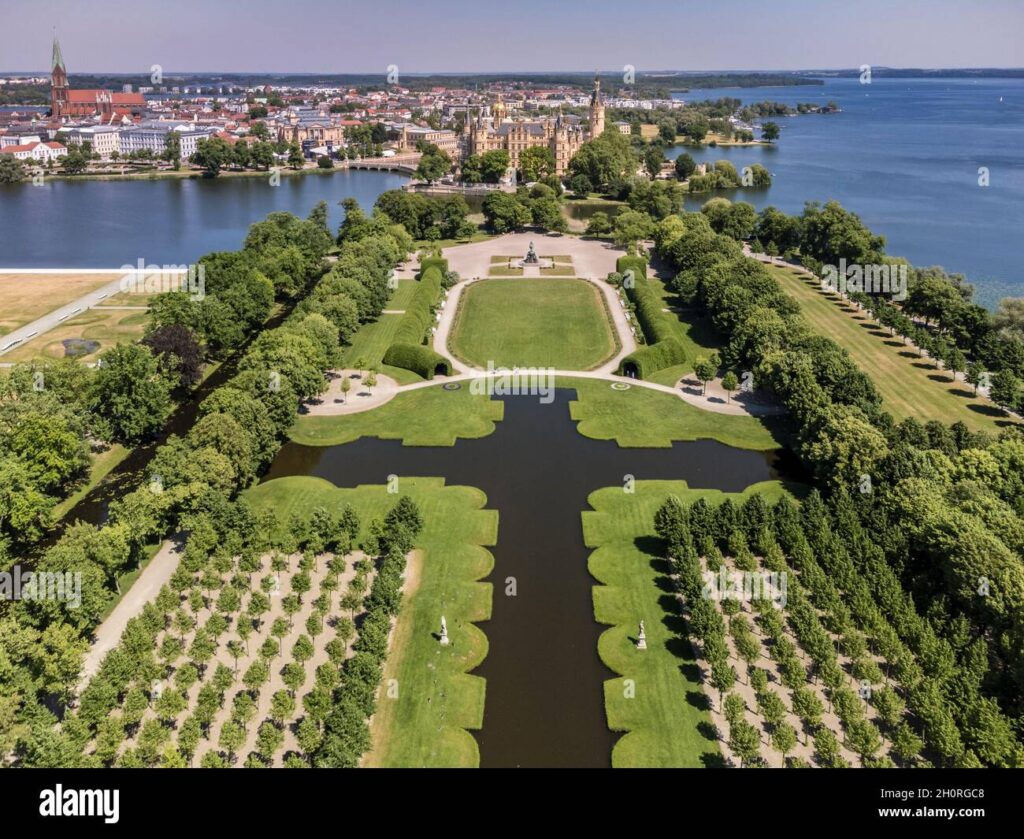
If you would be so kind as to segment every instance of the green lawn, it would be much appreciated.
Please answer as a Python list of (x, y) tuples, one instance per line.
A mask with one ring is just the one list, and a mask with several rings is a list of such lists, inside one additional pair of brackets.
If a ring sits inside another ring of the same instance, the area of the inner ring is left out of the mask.
[[(600, 584), (593, 588), (595, 620), (610, 627), (599, 638), (599, 656), (619, 677), (604, 682), (605, 707), (610, 730), (626, 732), (616, 743), (612, 752), (612, 767), (700, 767), (721, 765), (721, 756), (713, 735), (704, 695), (690, 645), (682, 637), (685, 633), (665, 561), (660, 554), (660, 543), (653, 530), (653, 516), (668, 496), (673, 493), (689, 504), (702, 495), (715, 504), (730, 496), (739, 503), (750, 493), (759, 492), (771, 502), (786, 492), (779, 482), (765, 482), (748, 487), (742, 494), (728, 494), (713, 490), (690, 489), (684, 481), (640, 481), (632, 495), (623, 492), (621, 487), (605, 488), (592, 493), (588, 500), (593, 510), (581, 513), (586, 547), (594, 549), (587, 567)], [(639, 620), (644, 619), (648, 650), (636, 649)]]
[(561, 369), (584, 370), (596, 367), (616, 353), (616, 341), (600, 291), (587, 281), (572, 279), (525, 279), (516, 281), (486, 280), (471, 284), (463, 292), (450, 341), (450, 347), (456, 356), (478, 367), (486, 367), (490, 361), (496, 366), (553, 367)]
[(299, 416), (289, 433), (292, 440), (305, 445), (326, 446), (351, 442), (364, 436), (403, 440), (406, 446), (453, 446), (457, 438), (475, 438), (487, 436), (494, 431), (494, 423), (502, 420), (504, 404), (485, 395), (476, 395), (471, 392), (468, 382), (463, 382), (460, 390), (447, 391), (440, 385), (403, 392), (379, 408), (361, 413), (336, 416)]
[[(410, 371), (382, 364), (383, 356), (392, 342), (402, 315), (391, 315), (381, 314), (377, 321), (365, 324), (352, 336), (351, 343), (343, 352), (341, 364), (345, 367), (354, 368), (360, 358), (366, 367), (376, 367), (378, 371), (393, 378), (401, 384), (408, 384), (423, 381), (422, 377)], [(401, 286), (396, 294), (402, 291)], [(416, 281), (406, 281), (412, 284)]]
[(578, 433), (597, 439), (615, 439), (621, 447), (671, 447), (673, 441), (683, 441), (709, 438), (737, 448), (759, 450), (771, 450), (785, 445), (783, 420), (776, 418), (760, 419), (714, 413), (695, 407), (670, 394), (637, 386), (625, 391), (614, 390), (607, 381), (569, 378), (558, 380), (559, 386), (577, 388), (577, 399), (570, 403), (571, 418), (579, 422)]
[(818, 282), (792, 269), (777, 266), (769, 268), (787, 293), (797, 300), (813, 328), (833, 339), (848, 351), (856, 364), (871, 377), (883, 399), (883, 407), (898, 418), (914, 417), (923, 422), (933, 419), (946, 423), (961, 421), (974, 430), (995, 431), (1013, 421), (987, 400), (973, 396), (973, 388), (962, 382), (952, 382), (948, 371), (938, 370), (931, 359), (918, 357), (917, 351), (878, 325), (836, 296), (822, 292)]
[[(474, 767), (480, 763), (477, 741), (466, 729), (479, 729), (484, 721), (485, 680), (468, 674), (487, 656), (487, 637), (475, 624), (490, 618), (492, 586), (478, 581), (490, 573), (494, 559), (486, 547), (497, 543), (498, 511), (484, 509), (486, 496), (473, 487), (445, 486), (442, 478), (402, 478), (399, 489), (419, 504), (426, 525), (417, 540), (419, 555), (411, 560), (406, 574), (410, 589), (399, 613), (383, 678), (385, 684), (397, 685), (397, 698), (382, 690), (371, 728), (373, 747), (365, 759), (366, 765), (396, 767)], [(245, 494), (252, 505), (274, 510), (284, 523), (294, 511), (305, 515), (320, 505), (336, 514), (348, 503), (356, 509), (364, 525), (385, 513), (397, 500), (383, 486), (337, 487), (325, 480), (308, 477), (286, 477), (256, 486)], [(443, 648), (436, 640), (442, 614), (446, 619), (451, 644)]]
[(398, 286), (393, 292), (385, 308), (389, 310), (404, 310), (409, 303), (417, 287), (417, 280), (398, 280)]
[[(650, 380), (660, 384), (672, 386), (683, 376), (693, 371), (694, 360), (699, 356), (707, 357), (721, 349), (722, 343), (709, 318), (695, 309), (687, 309), (680, 311), (663, 312), (663, 314), (675, 337), (680, 341), (686, 352), (685, 363), (655, 373)], [(651, 276), (647, 282), (663, 301), (664, 308), (679, 307), (680, 303), (674, 292), (668, 289), (659, 277)]]

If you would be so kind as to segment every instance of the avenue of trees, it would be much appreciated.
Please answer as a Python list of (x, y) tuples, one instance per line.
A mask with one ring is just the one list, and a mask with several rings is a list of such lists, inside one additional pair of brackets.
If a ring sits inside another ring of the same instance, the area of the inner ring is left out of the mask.
[[(948, 668), (948, 684), (922, 683), (917, 701), (923, 706), (951, 704), (960, 730), (960, 745), (946, 742), (945, 763), (1013, 765), (1018, 752), (986, 743), (987, 734), (971, 735), (972, 725), (1006, 730), (1006, 720), (1021, 717), (1024, 692), (1024, 541), (1023, 436), (1012, 426), (995, 435), (971, 432), (960, 423), (947, 427), (937, 421), (895, 420), (883, 410), (871, 380), (834, 341), (815, 332), (766, 267), (744, 256), (735, 236), (745, 232), (716, 210), (672, 216), (656, 223), (653, 236), (659, 255), (677, 271), (672, 287), (686, 299), (706, 311), (724, 343), (720, 354), (724, 369), (752, 372), (754, 387), (772, 392), (788, 408), (794, 428), (792, 445), (831, 504), (856, 496), (857, 504), (843, 502), (844, 526), (823, 529), (846, 537), (828, 542), (828, 558), (849, 552), (853, 562), (875, 562), (878, 568), (898, 569), (888, 577), (897, 592), (910, 592), (912, 601), (890, 594), (896, 605), (920, 604), (919, 633), (927, 629), (948, 650), (942, 662), (932, 660), (938, 649), (915, 649), (916, 654), (929, 656), (928, 666)], [(809, 206), (800, 220), (782, 223), (775, 210), (752, 220), (762, 242), (773, 228), (810, 259), (870, 260), (879, 256), (885, 241), (869, 232), (856, 216), (831, 203)], [(946, 735), (942, 730), (923, 737), (935, 749)], [(907, 303), (912, 307), (928, 297), (912, 291)], [(918, 635), (905, 639), (910, 645), (923, 643)], [(1002, 317), (1015, 307), (1004, 303)]]
[[(256, 335), (238, 361), (237, 374), (201, 402), (198, 420), (184, 436), (172, 436), (158, 448), (141, 485), (112, 502), (103, 527), (76, 523), (35, 559), (35, 571), (81, 573), (81, 603), (77, 606), (65, 600), (20, 600), (4, 605), (0, 646), (5, 675), (0, 692), (0, 753), (27, 765), (78, 766), (85, 734), (70, 726), (57, 729), (55, 712), (71, 697), (89, 634), (116, 595), (119, 578), (138, 564), (153, 544), (181, 528), (183, 521), (203, 510), (226, 522), (235, 514), (237, 492), (251, 484), (276, 453), (302, 401), (326, 389), (326, 372), (337, 364), (340, 345), (361, 323), (377, 317), (389, 296), (388, 279), (393, 266), (407, 255), (412, 237), (382, 214), (342, 230), (338, 259), (325, 274), (324, 257), (335, 241), (326, 223), (326, 205), (319, 205), (306, 221), (279, 212), (252, 226), (242, 251), (206, 256), (206, 295), (192, 300), (187, 292), (168, 293), (173, 301), (157, 305), (144, 343), (118, 346), (103, 355), (104, 363), (93, 371), (71, 361), (16, 366), (5, 380), (0, 405), (0, 524), (5, 567), (45, 532), (54, 498), (67, 493), (85, 473), (91, 443), (114, 439), (132, 443), (157, 431), (165, 418), (171, 389), (194, 376), (195, 345), (216, 356)], [(292, 310), (279, 327), (260, 332), (275, 298)]]

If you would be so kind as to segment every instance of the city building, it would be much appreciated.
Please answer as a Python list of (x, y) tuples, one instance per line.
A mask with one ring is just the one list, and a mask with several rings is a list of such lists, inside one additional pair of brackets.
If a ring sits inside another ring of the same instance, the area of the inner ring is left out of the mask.
[(98, 155), (102, 160), (109, 160), (115, 152), (121, 153), (120, 130), (117, 126), (82, 126), (66, 129), (62, 133), (68, 143), (75, 145), (90, 144), (92, 152)]
[(199, 140), (209, 138), (217, 132), (213, 127), (197, 128), (188, 123), (170, 122), (166, 123), (150, 122), (133, 127), (122, 129), (120, 133), (120, 146), (122, 154), (128, 155), (134, 152), (148, 149), (155, 155), (161, 155), (167, 147), (167, 140), (172, 131), (179, 137), (181, 159), (186, 160), (197, 151)]
[(495, 104), (480, 111), (475, 121), (467, 118), (463, 132), (464, 151), (468, 155), (478, 155), (494, 150), (505, 150), (509, 155), (510, 165), (518, 169), (520, 156), (526, 149), (540, 146), (549, 148), (555, 160), (555, 174), (560, 176), (566, 174), (570, 162), (584, 142), (600, 135), (605, 130), (605, 108), (601, 95), (599, 78), (595, 78), (589, 105), (590, 131), (586, 132), (578, 124), (561, 115), (539, 119), (511, 117), (500, 94)]
[(44, 163), (67, 155), (67, 148), (60, 143), (53, 141), (35, 142), (20, 145), (8, 145), (0, 148), (0, 154), (9, 155), (15, 159), (24, 161), (31, 160)]
[(72, 117), (100, 116), (105, 120), (118, 116), (141, 114), (146, 104), (142, 94), (125, 92), (115, 93), (109, 90), (97, 89), (74, 90), (70, 88), (59, 42), (55, 37), (53, 41), (52, 54), (51, 89), (51, 115), (62, 120)]

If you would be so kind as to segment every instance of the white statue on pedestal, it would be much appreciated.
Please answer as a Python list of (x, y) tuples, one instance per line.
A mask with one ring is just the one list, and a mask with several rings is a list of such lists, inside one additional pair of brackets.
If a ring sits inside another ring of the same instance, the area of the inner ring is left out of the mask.
[(440, 645), (447, 645), (450, 643), (447, 631), (447, 627), (445, 618), (443, 615), (441, 618), (441, 624)]
[(644, 624), (643, 620), (641, 620), (639, 626), (639, 632), (637, 644), (637, 649), (641, 650), (645, 650), (647, 648), (645, 631)]

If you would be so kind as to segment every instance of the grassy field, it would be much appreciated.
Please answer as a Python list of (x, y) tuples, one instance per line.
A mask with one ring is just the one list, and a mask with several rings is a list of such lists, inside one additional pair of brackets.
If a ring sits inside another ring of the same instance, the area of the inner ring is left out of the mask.
[(673, 441), (713, 439), (734, 447), (761, 451), (779, 448), (785, 444), (782, 421), (712, 413), (693, 406), (670, 394), (635, 386), (625, 391), (613, 390), (607, 381), (565, 378), (558, 381), (559, 387), (575, 387), (578, 398), (570, 403), (570, 417), (578, 422), (578, 433), (597, 439), (615, 439), (621, 447), (671, 447)]
[[(469, 674), (487, 655), (487, 637), (474, 623), (490, 619), (492, 585), (479, 582), (493, 567), (493, 557), (486, 548), (497, 541), (498, 511), (485, 510), (486, 496), (474, 487), (445, 486), (441, 478), (402, 478), (400, 491), (418, 502), (426, 523), (416, 545), (423, 552), (407, 567), (407, 594), (397, 621), (384, 674), (384, 684), (397, 685), (397, 698), (382, 690), (371, 728), (373, 747), (363, 760), (367, 765), (397, 767), (474, 767), (480, 762), (477, 742), (467, 730), (482, 727), (486, 682)], [(389, 510), (397, 499), (382, 486), (363, 486), (353, 489), (339, 488), (322, 479), (288, 476), (250, 489), (245, 495), (255, 506), (273, 509), (284, 523), (293, 511), (307, 514), (320, 505), (335, 513), (351, 503), (365, 523)], [(446, 618), (451, 644), (443, 648), (436, 639), (442, 614)]]
[[(653, 530), (653, 515), (671, 493), (690, 503), (702, 496), (716, 504), (729, 497), (739, 502), (755, 491), (771, 501), (786, 493), (780, 482), (757, 483), (738, 495), (690, 488), (682, 481), (640, 481), (632, 495), (623, 492), (621, 487), (604, 488), (589, 495), (591, 510), (582, 512), (584, 542), (593, 550), (587, 568), (600, 583), (593, 590), (595, 620), (610, 627), (599, 638), (599, 653), (603, 662), (621, 677), (604, 682), (605, 706), (610, 730), (626, 732), (615, 744), (612, 754), (612, 767), (700, 767), (721, 765), (717, 741), (710, 734), (710, 719), (690, 644), (678, 636), (685, 634), (673, 592), (667, 564), (660, 554), (660, 543)], [(643, 651), (636, 649), (639, 620), (644, 620), (648, 649)], [(627, 696), (627, 687), (633, 687), (632, 696)]]
[(585, 370), (595, 367), (616, 353), (616, 340), (600, 292), (589, 282), (578, 280), (523, 279), (511, 282), (497, 280), (476, 282), (464, 289), (450, 340), (451, 351), (461, 359), (480, 367), (486, 367), (490, 360), (495, 366), (544, 367)]
[(0, 273), (0, 335), (6, 334), (118, 278), (119, 273), (99, 274), (34, 274)]
[(399, 280), (398, 285), (392, 294), (385, 308), (389, 310), (404, 310), (409, 303), (417, 287), (417, 281), (413, 280)]
[(789, 295), (800, 303), (805, 315), (816, 330), (832, 338), (850, 353), (855, 363), (871, 377), (883, 399), (883, 406), (897, 418), (913, 417), (923, 422), (934, 419), (947, 423), (962, 421), (971, 429), (994, 431), (1011, 422), (1007, 415), (987, 400), (973, 395), (973, 388), (962, 382), (951, 382), (949, 372), (937, 368), (931, 359), (920, 358), (916, 349), (910, 347), (836, 296), (823, 293), (818, 282), (792, 269), (775, 266), (769, 268)]
[(423, 381), (420, 376), (410, 371), (382, 364), (383, 356), (392, 342), (402, 315), (395, 314), (389, 315), (383, 314), (374, 322), (365, 324), (352, 336), (351, 343), (343, 352), (342, 367), (354, 368), (358, 360), (362, 359), (364, 367), (376, 367), (378, 371), (393, 378), (401, 384), (407, 384)]
[(487, 436), (494, 431), (494, 423), (502, 420), (504, 404), (485, 395), (475, 395), (470, 391), (468, 383), (463, 383), (462, 389), (447, 392), (441, 385), (399, 393), (394, 399), (378, 408), (361, 413), (335, 416), (299, 416), (289, 433), (292, 440), (305, 445), (324, 446), (348, 443), (365, 436), (402, 440), (405, 446), (453, 446), (457, 438), (475, 438)]
[(134, 342), (142, 337), (148, 318), (148, 311), (95, 307), (24, 343), (4, 354), (1, 359), (6, 362), (21, 362), (41, 358), (64, 358), (65, 354), (64, 340), (75, 338), (98, 342), (98, 346), (94, 351), (78, 357), (84, 362), (94, 361), (99, 354), (118, 343)]

